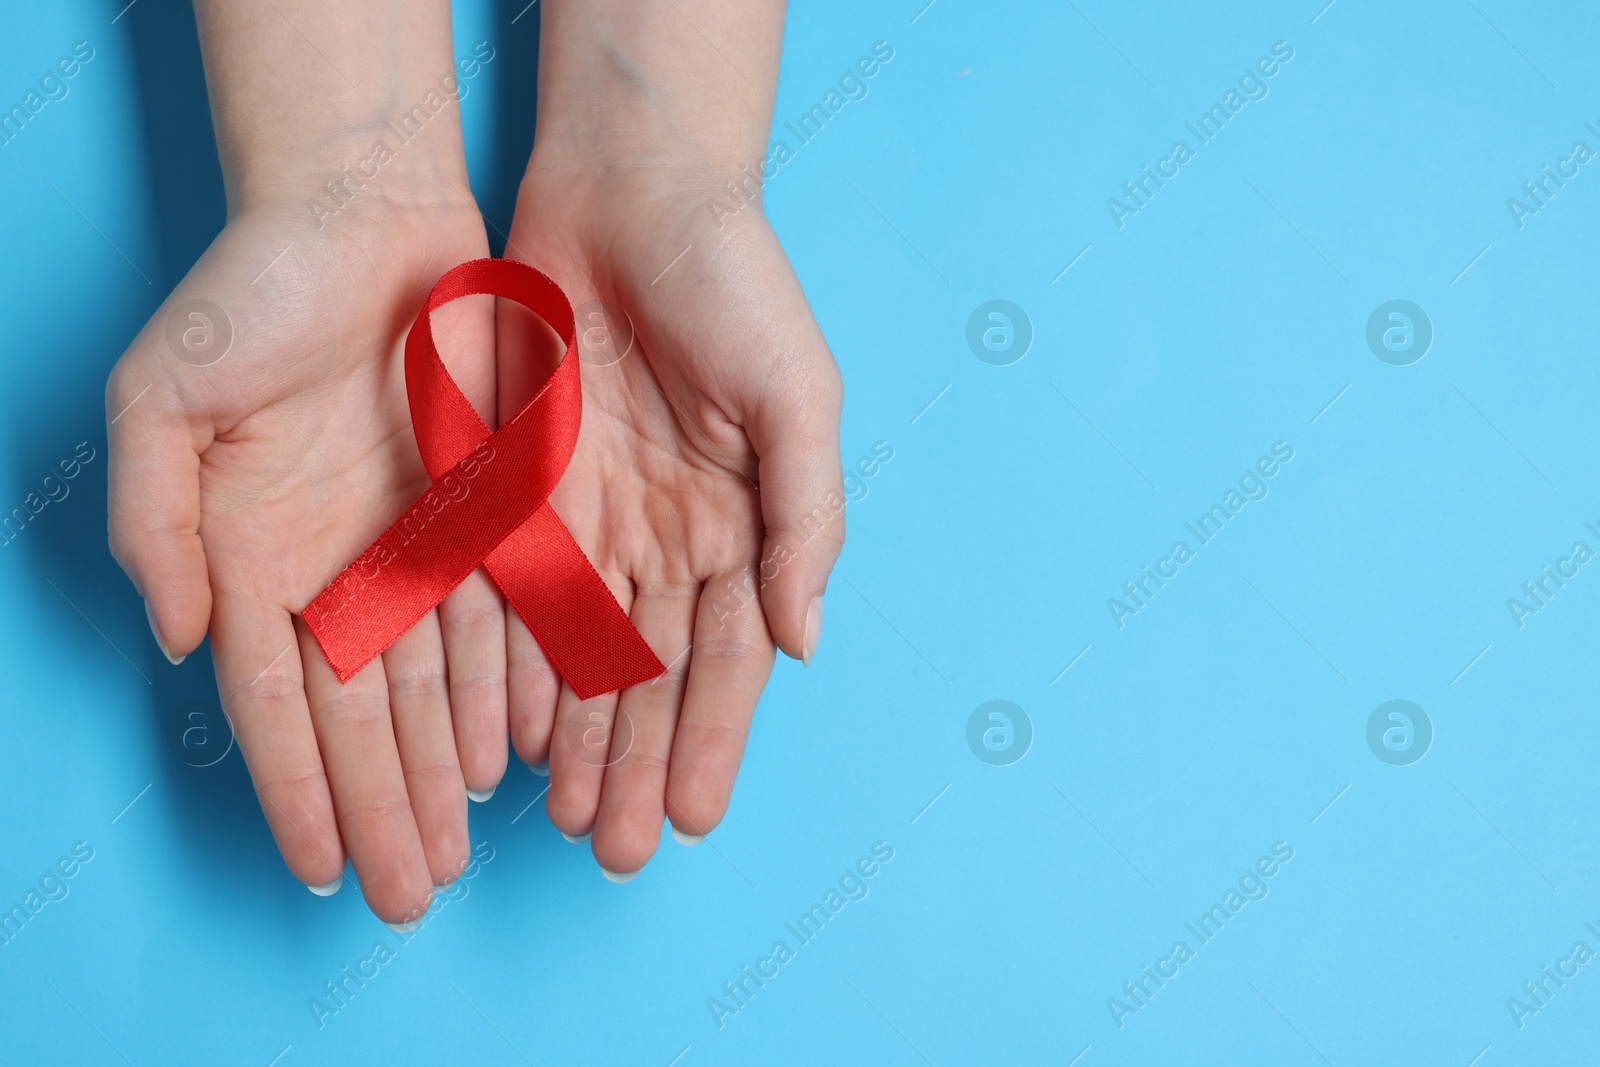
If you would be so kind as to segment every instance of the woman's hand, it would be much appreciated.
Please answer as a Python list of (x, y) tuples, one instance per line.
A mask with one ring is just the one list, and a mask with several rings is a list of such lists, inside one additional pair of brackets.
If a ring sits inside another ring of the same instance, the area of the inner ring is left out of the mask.
[[(393, 173), (319, 221), (303, 202), (251, 205), (237, 213), (117, 364), (106, 392), (111, 446), (110, 535), (113, 552), (145, 599), (157, 639), (173, 660), (195, 650), (209, 630), (221, 698), (249, 766), (264, 813), (291, 871), (318, 892), (336, 889), (349, 855), (372, 910), (391, 924), (414, 920), (468, 862), (467, 789), (493, 791), (506, 760), (504, 608), (499, 593), (480, 571), (347, 685), (341, 685), (296, 613), (429, 485), (411, 429), (401, 356), (404, 336), (437, 277), (452, 265), (487, 254), (481, 218), (464, 195), (464, 174), (411, 181)], [(440, 310), (434, 325), (455, 377), (480, 410), (493, 414), (493, 305), (476, 297)]]
[[(620, 693), (582, 701), (553, 674), (520, 620), (508, 613), (511, 734), (521, 759), (551, 769), (547, 809), (554, 824), (572, 839), (593, 832), (593, 854), (612, 880), (629, 878), (654, 854), (665, 816), (680, 839), (692, 844), (718, 824), (726, 810), (756, 703), (770, 673), (776, 647), (809, 662), (821, 632), (823, 590), (845, 534), (839, 446), (840, 375), (787, 259), (756, 203), (734, 212), (723, 182), (749, 178), (744, 163), (758, 160), (771, 108), (770, 92), (752, 92), (673, 11), (613, 1), (579, 5), (558, 0), (544, 8), (538, 145), (521, 189), (507, 252), (554, 276), (577, 305), (585, 405), (578, 450), (551, 502), (670, 673)], [(765, 2), (726, 6), (719, 46), (774, 76), (782, 7)], [(522, 326), (504, 315), (500, 324), (500, 415), (507, 419), (526, 398)]]
[[(342, 7), (311, 0), (196, 0), (195, 7), (229, 207), (229, 224), (118, 361), (108, 384), (111, 547), (146, 603), (155, 637), (174, 662), (196, 648), (209, 631), (221, 698), (251, 772), (266, 817), (291, 871), (322, 895), (336, 890), (349, 858), (372, 910), (391, 924), (419, 920), (436, 887), (455, 878), (468, 863), (467, 789), (482, 797), (500, 781), (506, 758), (504, 605), (497, 590), (480, 571), (349, 683), (341, 686), (297, 613), (428, 486), (413, 436), (403, 374), (402, 339), (434, 283), (447, 268), (487, 253), (481, 218), (467, 191), (448, 0), (380, 0)], [(456, 382), (482, 413), (494, 413), (494, 305), (483, 297), (455, 302), (433, 319)]]

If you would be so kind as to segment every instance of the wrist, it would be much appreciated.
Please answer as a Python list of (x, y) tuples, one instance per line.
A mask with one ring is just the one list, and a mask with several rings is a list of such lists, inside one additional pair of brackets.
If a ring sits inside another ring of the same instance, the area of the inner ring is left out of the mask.
[[(459, 108), (497, 54), (486, 41), (452, 51), (448, 4), (439, 0), (373, 0), (373, 4), (328, 8), (315, 0), (195, 0), (217, 143), (231, 214), (328, 197), (330, 207), (351, 192), (375, 187), (401, 201), (436, 196), (434, 190), (467, 189)], [(304, 26), (316, 40), (298, 31)]]
[(389, 162), (368, 179), (358, 164), (326, 162), (321, 155), (269, 165), (243, 176), (239, 187), (230, 187), (226, 231), (266, 239), (273, 246), (262, 264), (292, 247), (296, 259), (314, 258), (327, 266), (343, 264), (381, 276), (406, 275), (453, 267), (454, 261), (426, 267), (430, 257), (474, 234), (487, 255), (483, 221), (460, 163)]
[(451, 72), (432, 82), (397, 88), (384, 100), (365, 102), (347, 98), (339, 107), (296, 123), (292, 137), (276, 123), (243, 123), (218, 115), (218, 140), (230, 213), (298, 203), (312, 216), (338, 212), (343, 205), (358, 197), (394, 200), (403, 203), (447, 197), (454, 187), (457, 196), (469, 190), (458, 103), (471, 86)]
[(297, 219), (320, 231), (346, 215), (387, 214), (452, 203), (473, 204), (464, 160), (459, 152), (432, 153), (403, 143), (392, 133), (368, 133), (365, 138), (331, 146), (327, 150), (287, 157), (264, 155), (238, 161), (225, 171), (229, 220), (245, 215), (273, 214)]
[(741, 164), (761, 158), (770, 129), (782, 29), (782, 4), (766, 0), (740, 0), (736, 3), (641, 5), (632, 0), (545, 0), (542, 9), (537, 138), (545, 159), (603, 176), (631, 168), (736, 170)]

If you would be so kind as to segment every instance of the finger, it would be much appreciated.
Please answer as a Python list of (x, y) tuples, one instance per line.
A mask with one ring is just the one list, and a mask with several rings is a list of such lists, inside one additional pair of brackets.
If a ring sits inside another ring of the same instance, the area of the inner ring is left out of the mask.
[(452, 701), (446, 680), (445, 651), (438, 614), (430, 612), (383, 653), (383, 670), (387, 683), (394, 735), (410, 805), (434, 887), (450, 884), (465, 868), (469, 857), (466, 786), (457, 753), (456, 733), (452, 728)]
[(267, 822), (290, 871), (321, 896), (338, 890), (347, 860), (307, 703), (295, 630), (288, 611), (247, 597), (219, 591), (214, 611), (212, 651), (221, 701), (246, 762)]
[[(591, 832), (597, 813), (605, 768), (613, 760), (613, 748), (619, 756), (627, 750), (628, 738), (615, 745), (618, 693), (612, 692), (581, 701), (569, 685), (563, 684), (558, 698), (549, 754), (551, 783), (547, 798), (547, 813), (553, 824), (570, 840), (579, 841)], [(601, 574), (625, 613), (631, 607), (633, 596), (632, 583), (607, 571)]]
[(837, 367), (791, 273), (778, 301), (789, 308), (778, 340), (779, 369), (766, 384), (761, 399), (746, 418), (745, 429), (759, 460), (758, 477), (765, 534), (760, 564), (761, 600), (774, 640), (789, 655), (809, 664), (821, 635), (823, 593), (845, 537), (845, 512), (839, 444), (842, 390)]
[(696, 842), (719, 823), (725, 815), (756, 705), (772, 669), (776, 653), (764, 613), (751, 601), (728, 609), (715, 591), (739, 571), (731, 571), (710, 581), (699, 602), (693, 637), (693, 663), (689, 672), (672, 751), (666, 797), (666, 811), (677, 835)]
[[(481, 568), (473, 573), (441, 603), (439, 614), (443, 636), (456, 748), (467, 787), (473, 800), (487, 801), (503, 778), (507, 757), (506, 642), (502, 622), (503, 600), (497, 587)], [(480, 293), (452, 301), (433, 312), (431, 320), (438, 347), (451, 377), (489, 426), (499, 425), (496, 415), (496, 297)]]
[[(509, 715), (512, 742), (520, 758), (538, 773), (551, 774), (553, 733), (559, 698), (564, 686), (516, 611), (507, 604), (506, 627)], [(496, 307), (496, 391), (500, 423), (508, 422), (531, 399), (562, 355), (563, 347), (554, 330), (530, 309), (512, 300), (501, 299)], [(505, 253), (508, 257), (526, 261), (525, 252), (512, 242)]]
[(509, 716), (512, 743), (520, 759), (538, 773), (549, 775), (551, 737), (562, 680), (554, 671), (544, 653), (521, 619), (508, 604), (505, 612), (507, 655)]
[[(199, 535), (199, 461), (189, 421), (164, 381), (156, 381), (142, 370), (150, 363), (124, 358), (112, 375), (106, 389), (109, 449), (108, 527), (110, 550), (146, 602), (147, 617), (162, 653), (175, 665), (197, 648), (205, 636), (213, 605), (203, 547)], [(71, 462), (87, 462), (94, 454), (86, 442)]]
[(342, 686), (307, 627), (297, 618), (296, 627), (311, 717), (325, 766), (339, 828), (369, 906), (383, 921), (397, 926), (419, 921), (431, 901), (432, 882), (408, 795), (390, 714), (386, 677), (382, 660), (372, 662)]
[(605, 767), (609, 760), (618, 699), (615, 692), (580, 701), (569, 685), (563, 684), (558, 698), (550, 745), (550, 785), (547, 796), (547, 815), (559, 831), (574, 843), (587, 840), (594, 825)]
[(505, 609), (501, 593), (481, 567), (468, 576), (440, 605), (439, 617), (448, 672), (449, 703), (454, 723), (453, 751), (459, 753), (460, 767), (474, 801), (487, 801), (503, 778), (507, 761), (507, 642), (503, 624)]
[[(619, 721), (628, 723), (632, 732), (626, 754), (614, 757), (604, 776), (592, 844), (593, 851), (603, 871), (613, 881), (628, 880), (651, 858), (659, 843), (664, 820), (668, 764), (684, 688), (684, 680), (693, 654), (690, 639), (700, 592), (698, 586), (652, 586), (639, 589), (630, 617), (644, 639), (668, 665), (667, 674), (623, 691), (619, 699)], [(620, 724), (616, 734), (623, 740)]]

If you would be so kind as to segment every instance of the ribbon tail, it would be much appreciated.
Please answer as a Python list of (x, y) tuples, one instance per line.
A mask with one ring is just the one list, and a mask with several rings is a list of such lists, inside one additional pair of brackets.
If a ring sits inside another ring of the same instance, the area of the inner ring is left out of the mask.
[(642, 683), (666, 673), (666, 667), (640, 635), (589, 560), (547, 502), (490, 554), (484, 564), (553, 665), (581, 700)]

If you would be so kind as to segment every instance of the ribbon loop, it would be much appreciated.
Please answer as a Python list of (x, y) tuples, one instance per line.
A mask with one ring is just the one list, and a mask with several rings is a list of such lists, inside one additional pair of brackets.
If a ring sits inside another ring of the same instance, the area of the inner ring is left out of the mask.
[[(340, 680), (346, 682), (422, 618), (481, 564), (529, 628), (553, 666), (583, 700), (664, 674), (665, 667), (639, 634), (547, 500), (568, 466), (580, 431), (582, 398), (573, 311), (561, 288), (536, 269), (515, 261), (484, 259), (458, 265), (439, 279), (408, 335), (404, 352), (407, 391), (418, 447), (433, 483), (428, 490), (303, 610), (303, 616)], [(460, 297), (482, 294), (505, 297), (526, 305), (554, 328), (567, 346), (563, 357), (538, 393), (499, 431), (490, 431), (448, 373), (433, 341), (430, 313)]]

